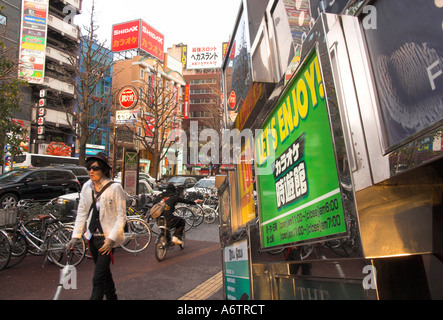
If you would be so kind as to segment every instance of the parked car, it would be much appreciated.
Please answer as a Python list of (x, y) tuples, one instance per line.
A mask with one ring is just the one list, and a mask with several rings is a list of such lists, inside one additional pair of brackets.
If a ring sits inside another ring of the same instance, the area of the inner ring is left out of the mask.
[(86, 167), (70, 164), (64, 164), (60, 165), (55, 165), (47, 168), (55, 168), (66, 169), (72, 171), (79, 181), (81, 185), (81, 186), (90, 179), (90, 177), (88, 171)]
[[(57, 199), (57, 203), (63, 206), (62, 213), (67, 216), (75, 217), (78, 206), (80, 196), (79, 192), (62, 195)], [(161, 192), (153, 190), (149, 183), (147, 181), (139, 180), (139, 195), (143, 194), (154, 195), (154, 196), (160, 194)], [(114, 181), (121, 183), (121, 179), (115, 177)]]
[(207, 177), (209, 178), (204, 178), (198, 181), (193, 187), (186, 189), (186, 192), (190, 193), (193, 192), (208, 193), (213, 191), (211, 189), (215, 188), (215, 177)]
[(22, 199), (49, 200), (68, 193), (78, 192), (81, 190), (81, 186), (77, 178), (70, 170), (54, 168), (26, 168), (28, 169), (14, 170), (0, 176), (0, 204), (2, 208), (16, 205), (18, 201)]
[(159, 184), (158, 189), (160, 191), (164, 191), (169, 183), (173, 183), (176, 187), (178, 189), (185, 189), (189, 188), (193, 186), (197, 183), (197, 179), (192, 177), (176, 176), (175, 176), (171, 178), (166, 182)]
[(156, 179), (155, 179), (148, 174), (149, 173), (139, 173), (139, 179), (143, 179), (148, 181), (152, 187), (152, 188), (156, 188), (157, 186), (157, 184)]

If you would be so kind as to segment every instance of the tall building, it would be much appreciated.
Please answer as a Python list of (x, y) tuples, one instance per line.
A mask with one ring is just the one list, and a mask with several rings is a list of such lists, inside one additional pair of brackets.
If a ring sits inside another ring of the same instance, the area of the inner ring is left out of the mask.
[[(186, 82), (189, 95), (186, 104), (187, 108), (184, 112), (183, 117), (183, 130), (188, 133), (188, 138), (191, 130), (191, 124), (198, 129), (199, 134), (203, 129), (213, 129), (220, 132), (222, 128), (223, 118), (221, 83), (221, 70), (220, 68), (223, 55), (223, 48), (227, 45), (221, 43), (216, 45), (186, 45), (182, 44), (176, 45), (167, 51), (181, 56), (184, 77)], [(187, 159), (184, 159), (184, 163), (187, 173), (207, 175), (213, 173), (217, 168), (214, 163), (206, 163), (209, 161), (202, 161), (202, 163), (192, 163), (190, 152), (187, 152)], [(206, 144), (205, 140), (200, 144)]]
[[(95, 121), (89, 125), (90, 135), (87, 141), (86, 148), (86, 155), (93, 155), (99, 152), (103, 152), (110, 156), (112, 149), (112, 138), (113, 132), (111, 122), (111, 110), (112, 98), (108, 98), (112, 93), (112, 75), (113, 73), (112, 62), (114, 58), (114, 54), (112, 51), (101, 46), (95, 41), (89, 45), (87, 39), (85, 42), (82, 37), (81, 48), (82, 52), (84, 52), (91, 48), (93, 61), (92, 62), (93, 65), (101, 63), (102, 65), (102, 74), (95, 87), (92, 97), (94, 101), (90, 111), (92, 117), (93, 116), (102, 110), (108, 110), (100, 119)], [(84, 73), (85, 64), (81, 60), (80, 67), (80, 71)], [(79, 142), (76, 142), (76, 147), (79, 148)], [(84, 59), (86, 55), (81, 55), (81, 59)]]
[(15, 58), (18, 63), (19, 75), (27, 81), (28, 85), (21, 89), (21, 111), (14, 116), (26, 125), (29, 133), (29, 151), (35, 153), (45, 153), (48, 145), (55, 141), (62, 142), (71, 147), (73, 155), (75, 141), (73, 127), (73, 117), (67, 116), (65, 109), (75, 110), (76, 102), (76, 95), (73, 83), (74, 71), (68, 58), (69, 54), (78, 50), (80, 41), (80, 30), (73, 22), (72, 18), (77, 14), (81, 13), (82, 0), (44, 0), (40, 1), (26, 0), (11, 0), (7, 1), (0, 1), (0, 5), (4, 6), (4, 16), (0, 17), (0, 21), (5, 27), (6, 44), (15, 52)]

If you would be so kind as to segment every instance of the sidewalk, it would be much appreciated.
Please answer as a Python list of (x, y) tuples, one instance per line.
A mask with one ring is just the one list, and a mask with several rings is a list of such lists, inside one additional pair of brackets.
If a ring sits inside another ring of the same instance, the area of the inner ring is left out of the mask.
[(223, 300), (223, 292), (222, 287), (223, 283), (222, 278), (222, 270), (220, 272), (203, 283), (188, 293), (184, 296), (177, 300)]

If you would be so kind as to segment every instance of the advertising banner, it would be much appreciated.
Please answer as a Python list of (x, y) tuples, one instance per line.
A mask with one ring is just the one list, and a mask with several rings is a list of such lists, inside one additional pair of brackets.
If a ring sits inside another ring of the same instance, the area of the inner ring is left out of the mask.
[(140, 44), (140, 48), (150, 54), (162, 61), (164, 60), (164, 35), (159, 32), (141, 19), (141, 24), (140, 37), (141, 41)]
[(245, 240), (224, 248), (224, 263), (226, 300), (250, 300), (250, 289), (249, 266), (248, 249), (247, 240)]
[(19, 73), (19, 77), (30, 83), (42, 84), (44, 80), (46, 49), (47, 26), (48, 10), (49, 0), (43, 0), (36, 1), (28, 0), (22, 0), (22, 7), (21, 33), (20, 44)]
[(346, 225), (340, 191), (331, 130), (325, 96), (325, 91), (317, 53), (314, 51), (306, 60), (288, 86), (287, 90), (263, 126), (263, 133), (257, 136), (255, 141), (257, 186), (259, 205), (260, 226), (262, 246), (266, 248), (300, 242), (309, 242), (322, 237), (338, 236), (346, 232)]
[(164, 60), (163, 54), (164, 52), (164, 35), (159, 32), (144, 21), (140, 19), (118, 24), (112, 26), (112, 52), (118, 52), (136, 49), (140, 49), (162, 61)]
[(203, 69), (220, 68), (222, 63), (223, 57), (223, 44), (221, 43), (217, 45), (187, 45), (182, 48), (182, 60), (186, 69)]
[(139, 39), (140, 23), (140, 19), (132, 21), (114, 25), (112, 27), (112, 52), (118, 52), (122, 51), (135, 49), (139, 48)]

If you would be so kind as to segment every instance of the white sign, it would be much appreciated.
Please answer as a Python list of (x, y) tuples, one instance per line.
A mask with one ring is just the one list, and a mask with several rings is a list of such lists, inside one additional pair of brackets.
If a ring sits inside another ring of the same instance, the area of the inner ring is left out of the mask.
[(137, 121), (137, 114), (138, 110), (117, 110), (116, 113), (116, 124), (123, 124), (136, 123)]
[(186, 69), (201, 69), (216, 68), (220, 68), (222, 63), (223, 57), (223, 47), (221, 43), (217, 45), (187, 45), (187, 50)]

